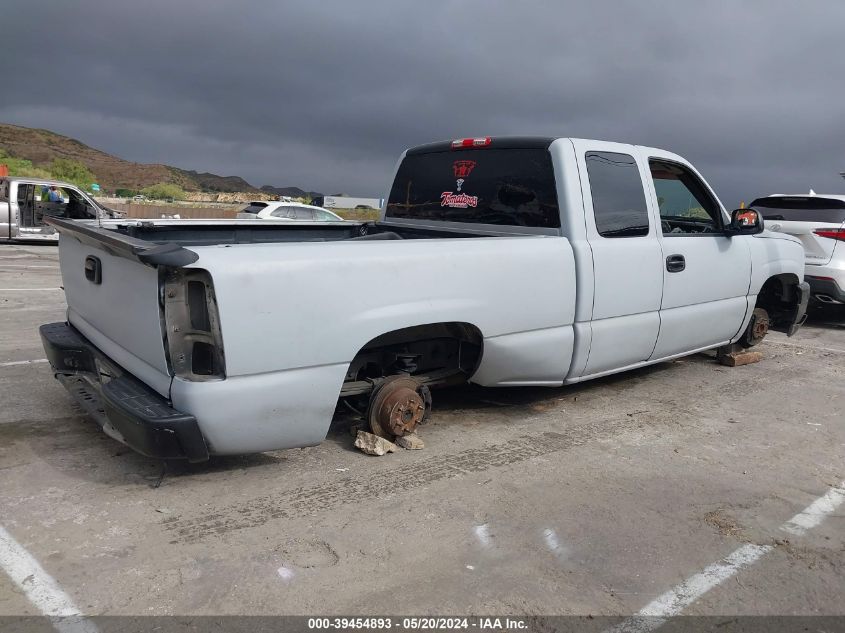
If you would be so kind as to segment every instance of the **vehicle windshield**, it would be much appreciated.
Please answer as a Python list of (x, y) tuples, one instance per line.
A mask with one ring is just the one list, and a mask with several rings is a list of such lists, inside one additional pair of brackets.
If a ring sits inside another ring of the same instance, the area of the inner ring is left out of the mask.
[(486, 149), (435, 152), (407, 155), (400, 166), (392, 187), (386, 208), (386, 218), (432, 220), (454, 222), (556, 228), (561, 226), (551, 158), (547, 149)]
[(776, 196), (755, 199), (749, 207), (757, 209), (765, 219), (787, 221), (826, 222), (837, 224), (845, 222), (845, 201), (832, 198), (827, 198), (816, 196)]

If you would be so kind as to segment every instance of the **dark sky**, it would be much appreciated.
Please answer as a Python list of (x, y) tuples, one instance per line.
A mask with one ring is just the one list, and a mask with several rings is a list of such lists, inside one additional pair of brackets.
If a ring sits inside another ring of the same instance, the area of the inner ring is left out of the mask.
[(758, 195), (776, 192), (845, 192), (845, 93), (845, 1), (718, 1), (530, 2), (391, 0), (382, 2), (178, 0), (41, 2), (36, 0), (5, 0), (2, 9), (0, 121), (52, 129), (124, 158), (244, 177), (253, 184), (294, 185), (313, 190), (383, 196), (396, 158), (405, 147), (440, 139), (478, 135), (531, 134), (596, 138), (662, 147), (685, 156), (699, 168), (729, 208)]

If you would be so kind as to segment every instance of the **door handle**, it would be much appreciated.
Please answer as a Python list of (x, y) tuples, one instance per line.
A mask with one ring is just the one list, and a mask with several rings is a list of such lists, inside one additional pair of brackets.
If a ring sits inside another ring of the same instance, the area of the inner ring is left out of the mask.
[(102, 278), (102, 265), (100, 259), (94, 256), (88, 256), (86, 258), (84, 264), (84, 273), (87, 280), (97, 285), (101, 284)]
[(669, 272), (682, 272), (685, 268), (685, 256), (678, 254), (667, 256), (666, 261), (666, 270)]

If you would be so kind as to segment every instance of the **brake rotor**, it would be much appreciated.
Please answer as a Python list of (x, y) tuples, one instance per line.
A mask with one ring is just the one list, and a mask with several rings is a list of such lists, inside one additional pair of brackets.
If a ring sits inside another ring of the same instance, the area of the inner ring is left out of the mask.
[(431, 398), (429, 389), (417, 380), (408, 376), (395, 376), (386, 379), (373, 393), (367, 415), (371, 430), (374, 434), (391, 440), (397, 437), (413, 432), (419, 424), (423, 423), (428, 416), (431, 406)]
[(746, 342), (749, 347), (755, 346), (763, 340), (768, 332), (770, 325), (770, 321), (769, 316), (766, 310), (762, 308), (755, 308), (752, 314), (752, 318), (745, 336)]

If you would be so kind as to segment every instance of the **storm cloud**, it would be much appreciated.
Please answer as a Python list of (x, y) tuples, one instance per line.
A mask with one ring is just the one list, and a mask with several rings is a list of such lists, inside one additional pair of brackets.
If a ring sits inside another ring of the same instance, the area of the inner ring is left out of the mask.
[(662, 147), (686, 156), (707, 177), (727, 206), (771, 192), (845, 191), (839, 172), (845, 170), (845, 57), (841, 46), (845, 4), (841, 2), (514, 2), (465, 1), (311, 2), (180, 0), (46, 2), (7, 0), (3, 8), (4, 35), (0, 40), (6, 85), (0, 91), (0, 121), (50, 129), (128, 159), (244, 177), (256, 186), (267, 184), (357, 195), (383, 196), (397, 155), (407, 146), (458, 136), (521, 134), (598, 138)]

